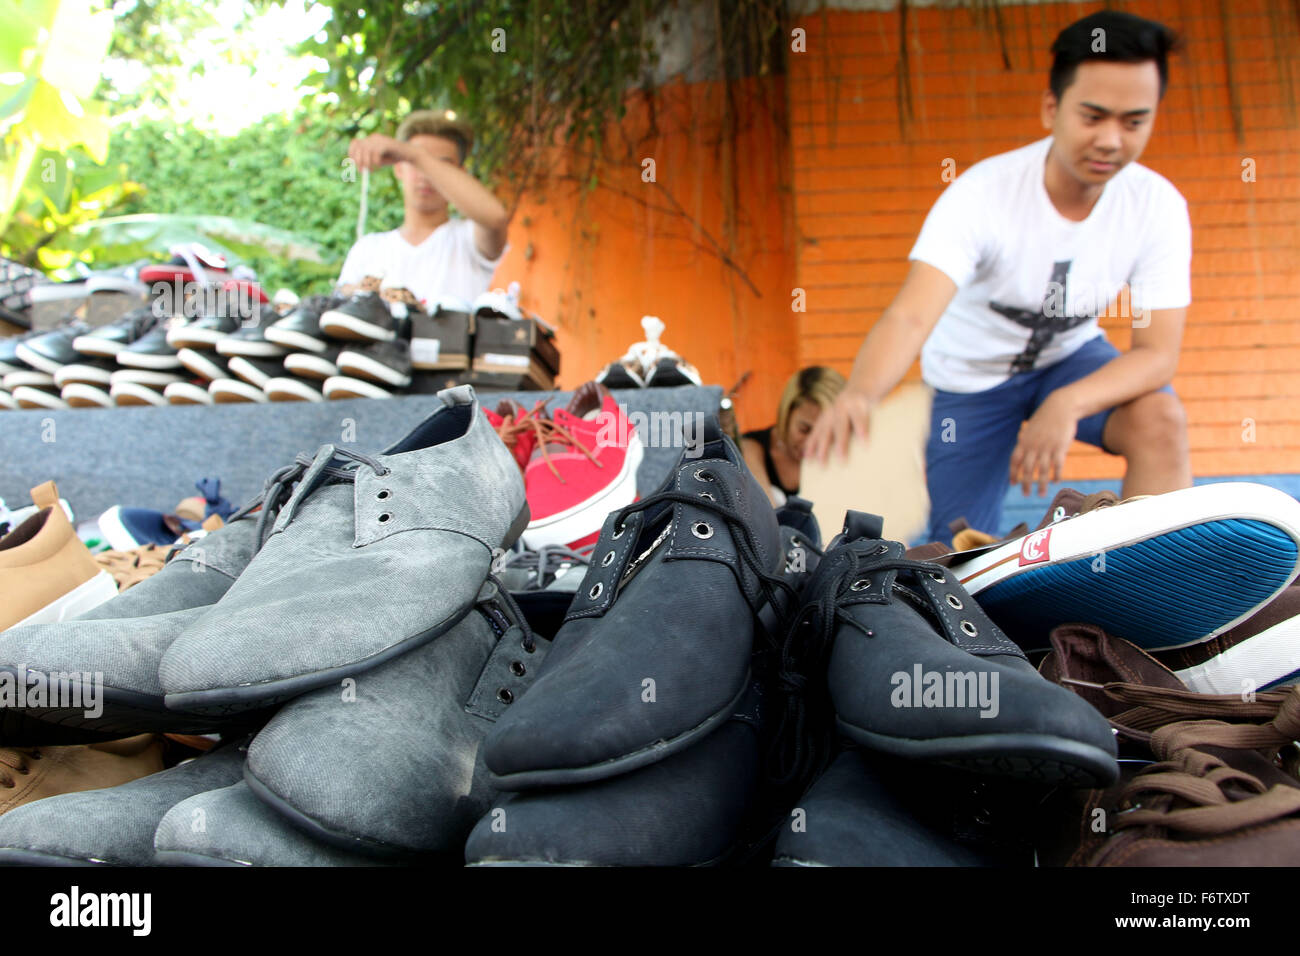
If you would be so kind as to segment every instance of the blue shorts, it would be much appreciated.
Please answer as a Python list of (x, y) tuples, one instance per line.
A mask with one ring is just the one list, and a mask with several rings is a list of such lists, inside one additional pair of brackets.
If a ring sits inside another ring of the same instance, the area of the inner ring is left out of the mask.
[[(930, 433), (926, 451), (927, 483), (931, 505), (928, 541), (950, 541), (949, 522), (964, 517), (971, 527), (999, 535), (1003, 504), (1009, 489), (1009, 466), (1022, 422), (1030, 417), (1052, 392), (1085, 377), (1122, 354), (1102, 336), (1097, 336), (1054, 365), (1016, 374), (999, 386), (977, 393), (956, 393), (936, 389), (933, 398)], [(1077, 439), (1109, 452), (1103, 442), (1103, 433), (1113, 407), (1078, 421)], [(1162, 391), (1173, 392), (1167, 385)]]

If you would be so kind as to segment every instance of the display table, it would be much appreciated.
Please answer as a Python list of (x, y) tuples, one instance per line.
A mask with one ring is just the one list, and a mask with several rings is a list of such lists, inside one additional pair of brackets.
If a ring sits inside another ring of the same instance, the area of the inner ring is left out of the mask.
[[(229, 404), (209, 406), (124, 407), (111, 409), (29, 410), (0, 412), (0, 495), (12, 508), (29, 503), (29, 488), (52, 478), (81, 520), (91, 518), (115, 504), (171, 511), (179, 500), (195, 493), (194, 482), (201, 477), (221, 478), (222, 495), (238, 505), (262, 490), (265, 478), (300, 452), (310, 452), (327, 442), (373, 455), (402, 437), (439, 405), (436, 395), (409, 395), (387, 400), (366, 399), (312, 403)], [(680, 456), (682, 427), (699, 428), (700, 416), (717, 413), (723, 390), (717, 386), (614, 391), (614, 397), (638, 429), (646, 448), (637, 483), (642, 495), (657, 486)], [(479, 393), (484, 405), (494, 409), (501, 398), (512, 397), (529, 409), (540, 398), (549, 397), (552, 411), (568, 402), (570, 392)]]

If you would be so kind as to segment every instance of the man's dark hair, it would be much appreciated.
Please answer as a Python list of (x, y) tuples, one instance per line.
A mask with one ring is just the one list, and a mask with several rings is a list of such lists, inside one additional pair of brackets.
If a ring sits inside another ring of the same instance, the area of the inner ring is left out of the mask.
[(1160, 80), (1160, 97), (1164, 95), (1168, 77), (1167, 55), (1181, 48), (1181, 39), (1174, 31), (1160, 23), (1128, 13), (1108, 10), (1095, 13), (1076, 21), (1060, 32), (1051, 48), (1054, 58), (1049, 77), (1049, 87), (1058, 100), (1074, 79), (1077, 68), (1083, 62), (1097, 60), (1127, 63), (1156, 62)]

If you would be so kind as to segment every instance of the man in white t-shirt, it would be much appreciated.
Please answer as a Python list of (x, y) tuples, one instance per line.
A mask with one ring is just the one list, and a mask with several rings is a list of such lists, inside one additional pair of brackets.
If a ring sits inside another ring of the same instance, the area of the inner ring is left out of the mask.
[[(930, 540), (948, 540), (950, 521), (963, 516), (974, 527), (997, 533), (1008, 482), (1045, 495), (1047, 482), (1059, 480), (1067, 450), (1076, 437), (1127, 459), (1123, 495), (1161, 493), (1191, 485), (1185, 414), (1169, 384), (1176, 370), (1190, 291), (1191, 229), (1185, 200), (1167, 179), (1135, 162), (1146, 146), (1167, 81), (1167, 56), (1178, 40), (1164, 25), (1123, 13), (1103, 10), (1063, 29), (1052, 46), (1054, 61), (1040, 111), (1049, 138), (978, 162), (949, 185), (934, 205), (910, 254), (910, 274), (860, 348), (847, 388), (817, 423), (806, 454), (823, 461), (833, 449), (844, 455), (851, 432), (866, 436), (871, 409), (897, 384), (920, 352), (924, 380), (936, 390), (926, 460), (931, 507)], [(1132, 316), (1132, 345), (1121, 355), (1097, 324), (1099, 315)]]
[[(399, 127), (395, 138), (377, 134), (353, 141), (348, 155), (361, 170), (393, 165), (404, 195), (404, 221), (396, 231), (366, 234), (354, 244), (345, 261), (339, 279), (340, 291), (349, 295), (366, 276), (382, 277), (383, 287), (406, 288), (427, 307), (449, 295), (471, 302), (486, 290), (507, 245), (508, 212), (495, 196), (462, 167), (473, 143), (470, 127), (441, 112), (417, 111), (408, 115)], [(464, 218), (452, 218), (447, 209), (453, 203)]]

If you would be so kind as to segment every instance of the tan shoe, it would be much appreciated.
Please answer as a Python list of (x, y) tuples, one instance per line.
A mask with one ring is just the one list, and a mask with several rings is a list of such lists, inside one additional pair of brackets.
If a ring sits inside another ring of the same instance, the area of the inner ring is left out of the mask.
[(101, 569), (78, 536), (58, 502), (58, 490), (51, 480), (31, 490), (32, 500), (40, 510), (0, 540), (0, 631), (18, 625), (61, 621), (92, 609), (116, 595), (117, 587), (111, 575)]
[(146, 734), (120, 740), (91, 745), (26, 748), (0, 748), (0, 815), (19, 806), (47, 797), (66, 793), (113, 787), (163, 770), (163, 739), (158, 735)]

